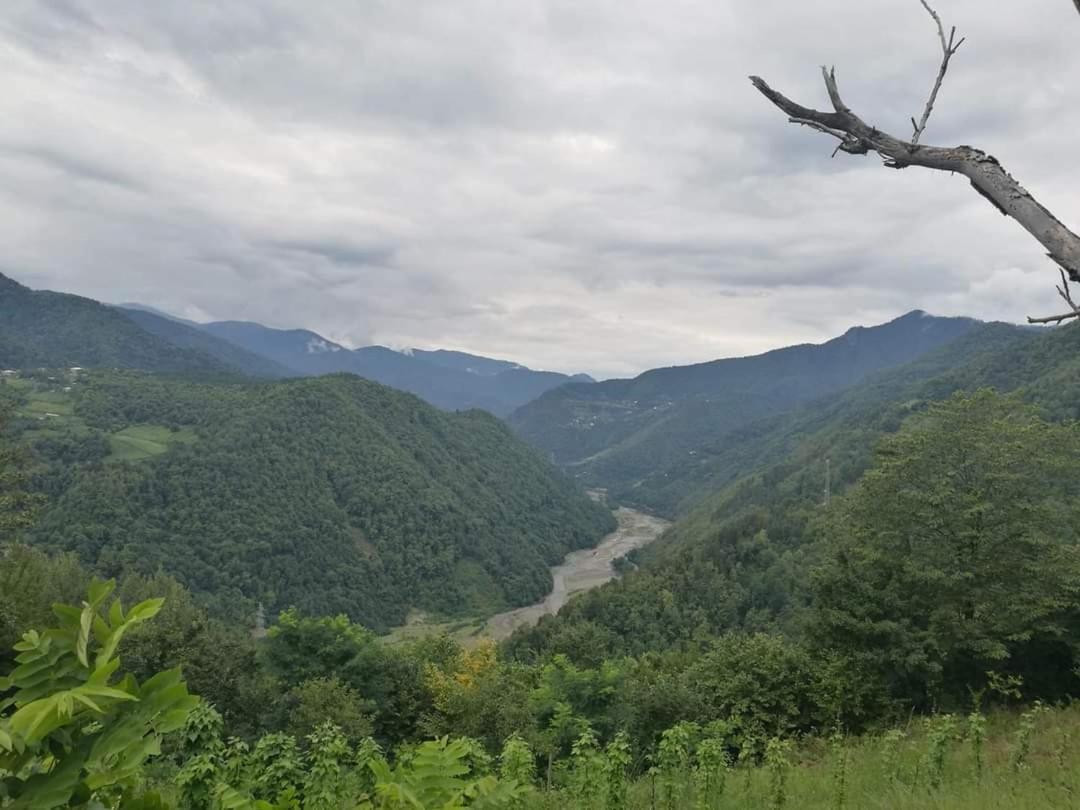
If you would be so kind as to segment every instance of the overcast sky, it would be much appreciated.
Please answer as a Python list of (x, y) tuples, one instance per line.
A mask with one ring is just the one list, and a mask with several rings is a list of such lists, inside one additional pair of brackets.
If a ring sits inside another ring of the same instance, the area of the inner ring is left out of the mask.
[[(5, 0), (0, 7), (0, 270), (33, 287), (69, 291), (108, 301), (138, 301), (195, 319), (249, 319), (280, 327), (306, 326), (342, 343), (454, 348), (513, 359), (535, 367), (613, 375), (826, 339), (854, 324), (874, 324), (913, 309), (1016, 321), (1056, 311), (1053, 265), (1018, 225), (1004, 219), (959, 178), (918, 169), (887, 171), (873, 158), (836, 157), (828, 137), (793, 127), (745, 79), (754, 72), (800, 102), (826, 105), (817, 66), (835, 63), (847, 103), (870, 122), (901, 136), (924, 103), (941, 55), (932, 22), (914, 0)], [(955, 60), (923, 142), (985, 147), (1063, 220), (1080, 225), (1080, 19), (1069, 0), (936, 0), (941, 15), (969, 38)]]

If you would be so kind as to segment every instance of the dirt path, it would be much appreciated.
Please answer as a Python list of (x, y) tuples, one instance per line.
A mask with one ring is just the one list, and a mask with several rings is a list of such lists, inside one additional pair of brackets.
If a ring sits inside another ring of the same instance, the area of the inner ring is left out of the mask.
[(507, 638), (516, 628), (536, 624), (543, 615), (554, 614), (575, 594), (594, 588), (616, 577), (613, 561), (635, 549), (651, 543), (670, 525), (668, 521), (621, 506), (615, 513), (619, 527), (603, 539), (596, 548), (570, 552), (561, 564), (552, 568), (554, 586), (552, 592), (541, 602), (496, 615), (488, 620), (479, 636), (500, 640)]

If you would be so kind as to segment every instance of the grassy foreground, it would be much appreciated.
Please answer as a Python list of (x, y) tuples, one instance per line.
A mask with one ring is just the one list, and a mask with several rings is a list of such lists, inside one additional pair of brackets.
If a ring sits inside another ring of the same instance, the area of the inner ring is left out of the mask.
[[(1080, 808), (1080, 706), (1039, 710), (1023, 714), (1001, 712), (986, 718), (981, 745), (968, 717), (913, 721), (908, 729), (868, 737), (809, 741), (757, 766), (732, 766), (707, 797), (695, 788), (695, 780), (690, 773), (666, 781), (663, 772), (643, 777), (630, 786), (627, 807), (644, 810), (782, 808), (805, 810), (886, 810), (962, 810), (1060, 808)], [(603, 800), (593, 803), (556, 790), (535, 795), (529, 806), (564, 810), (605, 807)]]

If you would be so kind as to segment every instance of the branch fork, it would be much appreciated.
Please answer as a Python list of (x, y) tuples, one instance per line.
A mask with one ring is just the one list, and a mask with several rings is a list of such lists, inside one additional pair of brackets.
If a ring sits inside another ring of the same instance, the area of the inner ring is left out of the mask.
[(772, 88), (759, 76), (750, 76), (750, 81), (768, 100), (787, 115), (789, 122), (810, 128), (836, 139), (838, 144), (832, 155), (841, 152), (854, 155), (878, 154), (887, 168), (900, 169), (915, 166), (964, 175), (977, 192), (995, 206), (999, 212), (1015, 220), (1043, 245), (1049, 257), (1059, 265), (1062, 281), (1057, 293), (1070, 305), (1071, 312), (1063, 315), (1028, 319), (1032, 323), (1058, 323), (1071, 318), (1080, 318), (1080, 312), (1069, 293), (1069, 282), (1080, 282), (1080, 239), (1007, 172), (997, 159), (983, 151), (970, 146), (943, 147), (924, 145), (919, 142), (933, 110), (951, 59), (965, 40), (957, 39), (955, 26), (947, 36), (939, 16), (925, 0), (919, 0), (936, 23), (942, 50), (942, 61), (927, 103), (919, 120), (911, 119), (913, 130), (911, 140), (903, 140), (869, 125), (845, 104), (838, 88), (835, 69), (822, 67), (822, 76), (833, 111), (821, 111), (798, 104)]

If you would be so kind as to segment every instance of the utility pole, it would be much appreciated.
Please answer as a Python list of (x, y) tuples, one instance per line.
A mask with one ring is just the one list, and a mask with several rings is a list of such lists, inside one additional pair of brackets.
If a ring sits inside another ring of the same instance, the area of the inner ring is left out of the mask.
[(265, 622), (265, 608), (260, 600), (255, 616), (255, 624), (252, 632), (252, 636), (257, 639), (265, 638), (267, 634), (267, 630)]

